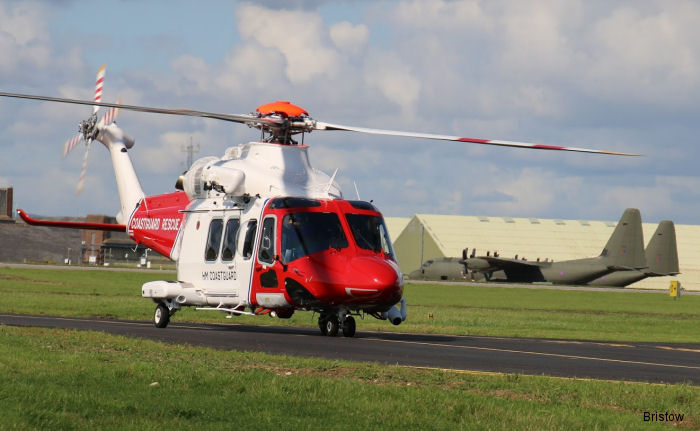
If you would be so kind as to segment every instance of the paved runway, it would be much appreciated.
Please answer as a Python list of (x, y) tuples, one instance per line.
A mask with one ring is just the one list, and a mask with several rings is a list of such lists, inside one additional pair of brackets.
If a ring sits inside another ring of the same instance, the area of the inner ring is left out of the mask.
[(293, 328), (228, 324), (224, 325), (172, 323), (165, 329), (157, 329), (149, 322), (0, 314), (0, 325), (31, 326), (101, 331), (117, 335), (146, 338), (169, 343), (186, 344), (224, 349), (327, 358), (446, 369), (568, 377), (667, 383), (685, 382), (700, 386), (700, 344), (626, 343), (610, 343), (558, 340), (388, 333), (359, 331), (355, 338), (321, 336), (316, 328)]

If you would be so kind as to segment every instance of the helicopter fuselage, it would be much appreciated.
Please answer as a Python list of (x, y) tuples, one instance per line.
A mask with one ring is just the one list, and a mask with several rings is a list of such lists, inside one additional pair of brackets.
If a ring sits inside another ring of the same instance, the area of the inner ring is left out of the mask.
[[(271, 313), (280, 317), (290, 317), (297, 309), (317, 311), (324, 319), (337, 319), (339, 323), (352, 314), (368, 313), (380, 318), (388, 318), (395, 324), (406, 318), (393, 306), (402, 300), (403, 281), (381, 213), (369, 202), (340, 199), (340, 188), (325, 174), (310, 167), (305, 147), (256, 142), (230, 148), (222, 159), (210, 157), (196, 161), (182, 179), (183, 191), (142, 198), (127, 221), (127, 231), (134, 240), (177, 262), (177, 281), (157, 281), (144, 284), (141, 295), (166, 306), (170, 314), (184, 306), (220, 310), (230, 314), (253, 313)], [(267, 160), (267, 164), (256, 166), (261, 157)]]

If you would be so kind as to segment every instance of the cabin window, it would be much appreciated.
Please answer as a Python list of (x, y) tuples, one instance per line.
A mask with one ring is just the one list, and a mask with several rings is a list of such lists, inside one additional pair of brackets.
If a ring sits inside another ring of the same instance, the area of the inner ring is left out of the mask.
[(223, 224), (223, 219), (213, 219), (210, 224), (209, 229), (206, 246), (205, 253), (205, 261), (214, 261), (218, 258), (218, 254), (220, 249), (222, 236)]
[(223, 240), (223, 244), (221, 260), (224, 261), (231, 261), (235, 255), (237, 233), (239, 229), (240, 223), (240, 219), (236, 218), (230, 218), (226, 223), (224, 236)]
[(394, 253), (389, 239), (388, 232), (382, 218), (378, 216), (358, 214), (347, 214), (345, 215), (356, 243), (358, 247), (376, 252), (382, 252), (390, 258), (394, 258)]
[(340, 249), (348, 247), (348, 240), (344, 233), (338, 216), (334, 213), (308, 212), (302, 212), (285, 215), (282, 222), (281, 246), (282, 260), (285, 264), (304, 256), (328, 249)]
[(254, 243), (257, 226), (257, 220), (249, 220), (246, 227), (246, 230), (242, 252), (244, 259), (248, 259), (252, 256), (253, 252)]
[(258, 254), (258, 259), (262, 264), (274, 264), (275, 246), (275, 217), (266, 217), (263, 222), (261, 237)]

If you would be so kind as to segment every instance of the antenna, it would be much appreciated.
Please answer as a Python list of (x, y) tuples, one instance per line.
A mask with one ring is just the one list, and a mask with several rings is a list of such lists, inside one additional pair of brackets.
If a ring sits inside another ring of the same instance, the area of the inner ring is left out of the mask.
[(337, 167), (329, 181), (328, 185), (326, 189), (326, 193), (329, 193), (334, 181), (336, 176), (338, 172), (338, 168)]
[(187, 153), (186, 169), (189, 169), (193, 162), (193, 155), (199, 152), (200, 148), (200, 144), (193, 144), (191, 136), (189, 145), (182, 145), (180, 150), (184, 153)]

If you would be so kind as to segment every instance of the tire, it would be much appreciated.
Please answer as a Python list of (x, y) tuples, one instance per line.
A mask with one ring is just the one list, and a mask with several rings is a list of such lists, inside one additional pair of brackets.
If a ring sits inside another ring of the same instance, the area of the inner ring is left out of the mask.
[(154, 314), (154, 323), (157, 328), (164, 328), (168, 325), (170, 318), (170, 312), (168, 308), (165, 304), (161, 303), (156, 307)]
[(351, 316), (347, 316), (344, 321), (342, 327), (342, 331), (344, 336), (347, 337), (354, 337), (356, 330), (356, 324), (355, 319)]
[(318, 320), (318, 325), (322, 335), (326, 336), (328, 334), (326, 326), (327, 318), (326, 316), (320, 316)]
[(326, 335), (333, 337), (337, 335), (339, 330), (340, 325), (338, 320), (337, 317), (333, 316), (327, 319), (325, 323), (325, 331)]

